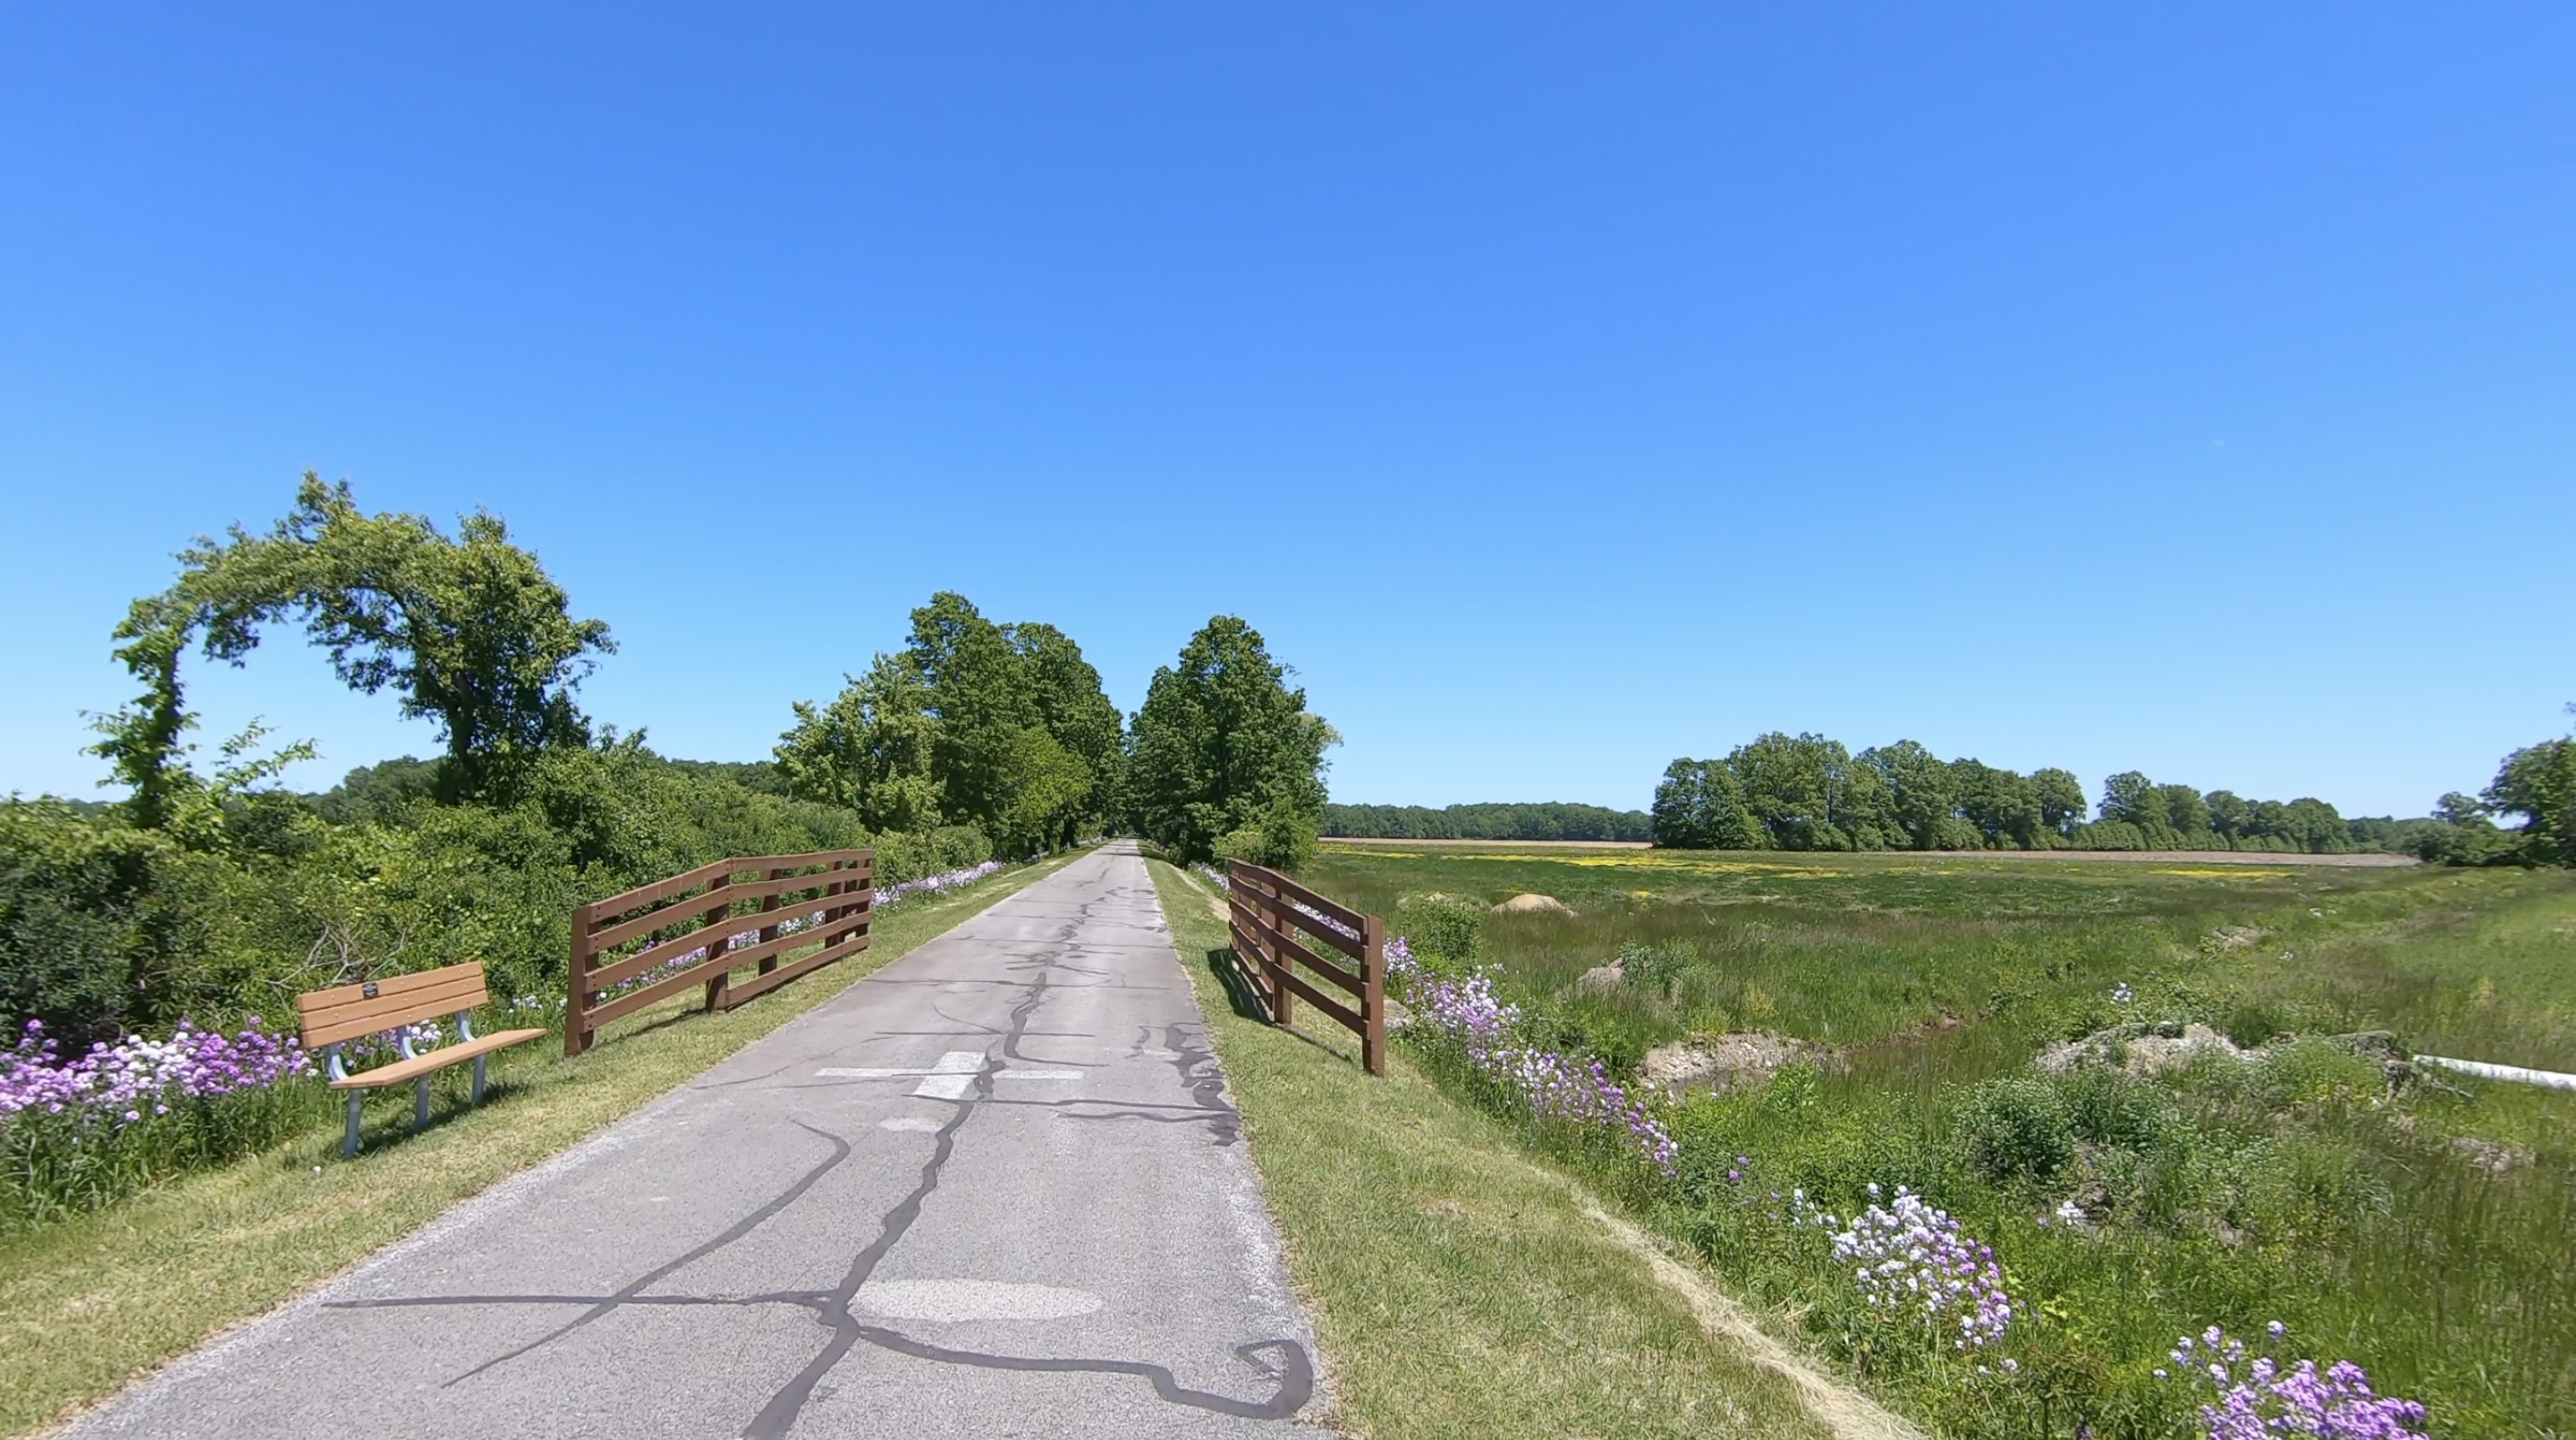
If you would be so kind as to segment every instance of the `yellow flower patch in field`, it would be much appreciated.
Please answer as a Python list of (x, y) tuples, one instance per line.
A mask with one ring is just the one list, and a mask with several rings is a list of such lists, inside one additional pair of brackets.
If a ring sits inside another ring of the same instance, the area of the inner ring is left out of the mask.
[(2213, 867), (2152, 867), (2150, 873), (2191, 878), (2237, 879), (2276, 879), (2289, 878), (2293, 872), (2286, 869), (2228, 865)]

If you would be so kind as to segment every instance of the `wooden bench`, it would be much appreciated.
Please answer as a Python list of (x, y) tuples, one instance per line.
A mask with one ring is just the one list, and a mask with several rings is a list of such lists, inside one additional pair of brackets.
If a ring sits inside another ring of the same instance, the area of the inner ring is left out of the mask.
[[(304, 1049), (327, 1053), (330, 1088), (348, 1092), (343, 1156), (355, 1157), (359, 1150), (362, 1091), (411, 1081), (415, 1086), (415, 1131), (427, 1128), (429, 1117), (429, 1084), (434, 1071), (470, 1060), (473, 1066), (473, 1100), (480, 1104), (485, 1086), (485, 1058), (492, 1052), (546, 1035), (543, 1029), (515, 1029), (478, 1037), (472, 1033), (471, 1011), (489, 1000), (483, 963), (469, 962), (433, 970), (306, 993), (297, 997)], [(400, 1036), (402, 1059), (351, 1075), (345, 1068), (346, 1042), (452, 1015), (459, 1033), (453, 1042), (419, 1054), (407, 1033)]]

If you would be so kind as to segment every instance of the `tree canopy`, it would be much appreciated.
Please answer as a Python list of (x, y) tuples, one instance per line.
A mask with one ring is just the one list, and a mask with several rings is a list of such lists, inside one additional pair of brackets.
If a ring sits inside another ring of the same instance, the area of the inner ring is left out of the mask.
[(1055, 627), (1040, 623), (996, 624), (959, 593), (941, 592), (913, 612), (907, 645), (895, 654), (881, 654), (828, 705), (800, 702), (774, 753), (791, 795), (849, 806), (871, 827), (911, 832), (946, 823), (975, 825), (1007, 853), (1024, 854), (1072, 840), (1116, 817), (1123, 765), (1118, 712), (1077, 644)]
[(2511, 752), (2482, 797), (2485, 812), (2523, 816), (2521, 852), (2536, 863), (2576, 865), (2576, 738), (2558, 738)]
[(1215, 616), (1185, 644), (1175, 664), (1156, 670), (1143, 705), (1130, 722), (1128, 779), (1131, 812), (1140, 833), (1189, 860), (1221, 855), (1291, 868), (1312, 853), (1324, 805), (1323, 752), (1340, 739), (1325, 721), (1305, 710), (1305, 691), (1288, 686), (1289, 670), (1271, 657), (1261, 636), (1239, 617)]
[(345, 683), (364, 694), (395, 689), (404, 715), (433, 721), (448, 752), (439, 782), (453, 799), (475, 796), (507, 783), (531, 760), (554, 746), (588, 744), (591, 731), (571, 694), (613, 642), (604, 622), (571, 618), (567, 596), (531, 553), (511, 543), (503, 520), (483, 510), (462, 518), (453, 538), (422, 515), (361, 512), (346, 482), (329, 486), (307, 471), (293, 509), (264, 535), (234, 525), (222, 541), (204, 537), (180, 554), (181, 574), (169, 591), (135, 601), (116, 633), (118, 657), (145, 687), (135, 701), (99, 723), (104, 737), (95, 748), (130, 789), (130, 814), (147, 829), (166, 824), (185, 769), (177, 761), (194, 717), (185, 709), (178, 662), (200, 640), (206, 657), (240, 666), (271, 623), (299, 619)]

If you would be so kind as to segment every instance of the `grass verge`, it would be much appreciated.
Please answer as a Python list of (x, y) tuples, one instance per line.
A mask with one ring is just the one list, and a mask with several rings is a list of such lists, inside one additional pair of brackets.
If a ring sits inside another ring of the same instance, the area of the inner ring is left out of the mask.
[(1312, 1308), (1334, 1390), (1333, 1424), (1362, 1437), (1560, 1440), (1564, 1437), (1826, 1436), (1785, 1380), (1704, 1331), (1688, 1297), (1658, 1281), (1651, 1263), (1586, 1213), (1580, 1190), (1525, 1156), (1502, 1124), (1450, 1100), (1399, 1058), (1382, 1081), (1359, 1070), (1354, 1050), (1272, 1027), (1241, 1010), (1214, 957), (1227, 942), (1210, 893), (1169, 865), (1148, 863), (1236, 1102), (1299, 1288)]
[(0, 1433), (19, 1435), (56, 1422), (228, 1327), (280, 1303), (481, 1190), (568, 1147), (843, 991), (847, 986), (1076, 857), (1070, 854), (1010, 871), (953, 894), (909, 901), (878, 921), (870, 950), (737, 1011), (704, 1015), (679, 1000), (614, 1025), (591, 1055), (569, 1062), (537, 1041), (495, 1057), (492, 1086), (481, 1108), (463, 1109), (460, 1080), (446, 1079), (432, 1130), (408, 1135), (410, 1093), (404, 1086), (370, 1107), (366, 1150), (355, 1162), (338, 1159), (336, 1121), (259, 1156), (179, 1179), (104, 1210), (0, 1239)]

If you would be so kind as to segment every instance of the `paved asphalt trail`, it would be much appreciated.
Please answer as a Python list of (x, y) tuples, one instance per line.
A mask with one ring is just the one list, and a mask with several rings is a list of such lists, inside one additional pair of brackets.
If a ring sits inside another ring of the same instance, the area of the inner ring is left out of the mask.
[(1288, 1286), (1254, 1171), (1143, 863), (1127, 845), (1079, 858), (563, 1156), (470, 1201), (305, 1299), (186, 1359), (70, 1429), (72, 1436), (206, 1436), (1203, 1437), (1323, 1435), (1295, 1418), (1317, 1395), (1310, 1329)]

